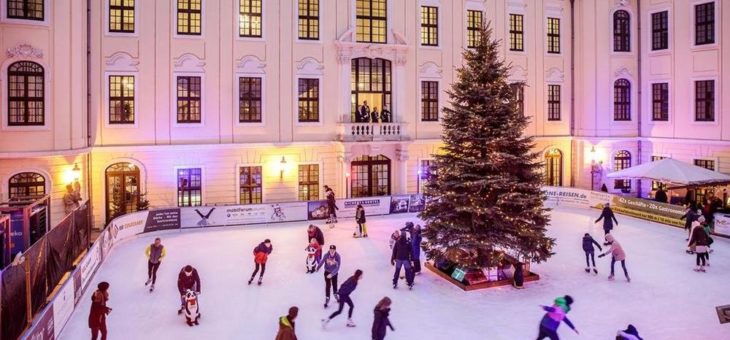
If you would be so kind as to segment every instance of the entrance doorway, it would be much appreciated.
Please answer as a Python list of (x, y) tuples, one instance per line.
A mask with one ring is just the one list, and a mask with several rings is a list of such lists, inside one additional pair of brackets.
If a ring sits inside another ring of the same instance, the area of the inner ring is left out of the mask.
[(137, 211), (137, 207), (139, 202), (140, 190), (139, 191), (140, 173), (139, 168), (134, 164), (126, 162), (122, 162), (113, 164), (106, 169), (106, 213), (107, 223), (117, 216)]
[(382, 155), (376, 156), (362, 156), (355, 159), (351, 164), (351, 189), (352, 197), (361, 197), (384, 196), (390, 195), (391, 191), (390, 170), (390, 159)]

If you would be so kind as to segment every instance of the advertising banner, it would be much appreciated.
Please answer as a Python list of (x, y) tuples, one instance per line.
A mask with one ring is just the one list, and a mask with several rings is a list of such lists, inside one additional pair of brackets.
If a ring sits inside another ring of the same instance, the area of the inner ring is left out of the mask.
[(217, 208), (221, 217), (215, 220), (223, 225), (240, 225), (253, 224), (268, 223), (270, 220), (272, 211), (268, 204), (255, 204), (253, 205), (246, 205), (226, 206)]
[(35, 322), (31, 328), (25, 333), (25, 337), (23, 337), (23, 340), (53, 340), (55, 335), (54, 326), (54, 321), (53, 308), (46, 308), (42, 315), (36, 317)]
[[(327, 218), (328, 212), (326, 200), (322, 200), (318, 201), (310, 201), (306, 203), (308, 203), (307, 214), (308, 220), (319, 220)], [(337, 205), (339, 206), (339, 201)]]
[(420, 194), (412, 194), (414, 195), (410, 195), (409, 210), (410, 213), (423, 211), (425, 209), (426, 201), (424, 196)]
[(299, 221), (304, 221), (308, 219), (308, 206), (307, 202), (294, 202), (290, 203), (276, 203), (267, 205), (267, 214), (269, 218), (267, 222), (276, 222)]
[(53, 301), (52, 307), (55, 333), (55, 338), (58, 339), (61, 331), (66, 323), (70, 318), (75, 305), (73, 276), (68, 280), (57, 293)]
[(356, 209), (358, 204), (361, 204), (365, 210), (366, 216), (373, 215), (385, 215), (389, 214), (390, 210), (391, 197), (387, 196), (380, 197), (359, 198), (353, 199), (337, 199), (337, 205), (340, 209), (336, 212), (338, 217), (354, 217)]
[(111, 228), (116, 230), (116, 235), (113, 233), (114, 242), (117, 242), (130, 236), (143, 232), (149, 211), (141, 211), (137, 212), (124, 215), (115, 219), (111, 223)]
[(106, 258), (111, 250), (114, 243), (114, 239), (117, 234), (115, 228), (107, 228), (107, 230), (102, 232), (99, 236), (97, 240), (98, 246), (100, 247), (102, 259)]
[(88, 253), (82, 260), (79, 264), (78, 267), (80, 274), (82, 290), (87, 286), (89, 281), (101, 262), (101, 246), (97, 243), (88, 249)]
[[(206, 207), (194, 207), (180, 208), (180, 224), (181, 228), (191, 228), (259, 224), (294, 221), (304, 221), (308, 219), (308, 202), (292, 202), (290, 203), (279, 203)], [(153, 211), (150, 216), (155, 212)]]
[(411, 195), (400, 195), (396, 196), (392, 196), (391, 199), (390, 210), (390, 214), (407, 213), (409, 209), (409, 205), (411, 197)]
[(83, 294), (83, 289), (81, 277), (81, 272), (80, 270), (76, 270), (72, 273), (72, 277), (74, 288), (74, 303), (76, 306), (79, 302)]
[(16, 254), (25, 251), (25, 238), (23, 224), (23, 210), (17, 210), (10, 213), (10, 252), (11, 256), (10, 261), (14, 258)]
[(180, 208), (173, 208), (169, 209), (161, 209), (149, 211), (144, 228), (144, 232), (148, 232), (173, 229), (179, 229), (181, 224)]
[(180, 224), (181, 228), (193, 228), (215, 226), (221, 226), (225, 225), (222, 213), (219, 207), (212, 207), (201, 206), (197, 207), (188, 207), (180, 208)]
[(647, 200), (635, 198), (618, 196), (614, 196), (611, 201), (611, 207), (614, 212), (642, 219), (680, 227), (684, 227), (684, 221), (680, 219), (685, 210), (683, 206), (674, 205)]
[(727, 237), (730, 237), (730, 215), (717, 213), (715, 215), (714, 233), (720, 235)]
[(544, 187), (543, 192), (546, 196), (546, 202), (559, 206), (563, 205), (583, 208), (590, 207), (590, 202), (589, 191), (580, 189), (557, 187)]

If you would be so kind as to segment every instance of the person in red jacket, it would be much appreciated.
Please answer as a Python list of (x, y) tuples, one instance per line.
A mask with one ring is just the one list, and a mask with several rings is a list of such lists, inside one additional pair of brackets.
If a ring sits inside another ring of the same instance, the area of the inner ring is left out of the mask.
[(107, 338), (106, 316), (110, 313), (112, 309), (106, 306), (109, 296), (108, 290), (111, 285), (107, 282), (102, 282), (97, 285), (98, 289), (93, 293), (91, 298), (92, 302), (88, 321), (92, 336), (92, 340), (96, 340), (100, 332), (101, 335), (101, 340), (106, 340)]
[(248, 283), (250, 285), (254, 279), (260, 268), (261, 270), (259, 277), (258, 285), (262, 285), (262, 278), (264, 274), (266, 268), (266, 264), (268, 257), (268, 255), (272, 252), (273, 248), (271, 241), (267, 239), (256, 247), (255, 247), (253, 251), (255, 266), (255, 270), (254, 270)]

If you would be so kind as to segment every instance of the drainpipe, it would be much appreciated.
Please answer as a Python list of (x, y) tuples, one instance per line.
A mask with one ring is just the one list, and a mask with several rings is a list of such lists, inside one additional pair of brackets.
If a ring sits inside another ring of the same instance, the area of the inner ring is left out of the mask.
[[(86, 147), (88, 151), (86, 159), (86, 183), (88, 199), (88, 207), (89, 231), (93, 226), (93, 210), (92, 189), (91, 168), (92, 152), (91, 119), (92, 116), (91, 111), (91, 0), (87, 0), (87, 19), (86, 17), (87, 24), (86, 51), (87, 49), (86, 60), (86, 87), (87, 97), (86, 110), (87, 108), (86, 117), (87, 132), (86, 141)], [(87, 237), (90, 237), (90, 233), (87, 231)]]
[(575, 21), (575, 0), (570, 0), (570, 14), (571, 18), (570, 41), (570, 126), (571, 148), (571, 167), (570, 186), (575, 187), (575, 175), (577, 171), (577, 163), (576, 161), (577, 147), (575, 139)]
[[(637, 123), (637, 165), (642, 164), (642, 140), (641, 142), (642, 134), (642, 83), (642, 44), (641, 13), (641, 0), (637, 0), (637, 36), (637, 108), (638, 106)], [(637, 185), (637, 197), (641, 198), (642, 192), (641, 180), (639, 178)]]

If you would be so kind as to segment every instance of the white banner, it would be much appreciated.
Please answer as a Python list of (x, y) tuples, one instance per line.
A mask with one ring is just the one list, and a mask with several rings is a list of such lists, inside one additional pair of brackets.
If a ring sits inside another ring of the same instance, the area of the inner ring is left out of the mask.
[(131, 236), (141, 233), (144, 229), (148, 213), (148, 211), (141, 211), (124, 215), (115, 219), (111, 223), (112, 235), (116, 243), (117, 242)]
[(54, 326), (55, 335), (55, 339), (59, 339), (60, 333), (66, 323), (74, 310), (75, 302), (74, 293), (75, 295), (73, 277), (69, 275), (69, 280), (65, 282), (64, 286), (58, 291), (52, 302)]
[(723, 236), (730, 237), (730, 215), (716, 213), (715, 215), (714, 233), (718, 234)]
[(361, 204), (365, 210), (366, 216), (373, 215), (384, 215), (390, 213), (390, 208), (391, 196), (383, 196), (381, 197), (358, 198), (354, 199), (338, 199), (337, 204), (338, 208), (337, 213), (338, 218), (341, 217), (354, 217), (356, 209), (358, 204)]
[(101, 260), (101, 249), (100, 244), (96, 243), (89, 248), (88, 253), (79, 264), (78, 267), (81, 273), (81, 277), (82, 287), (87, 287), (88, 283), (92, 276), (95, 271), (100, 264)]
[(258, 224), (293, 221), (300, 221), (307, 220), (307, 202), (294, 202), (292, 203), (280, 203), (245, 205), (215, 206), (211, 207), (191, 207), (181, 208), (180, 216), (181, 228), (188, 228)]

